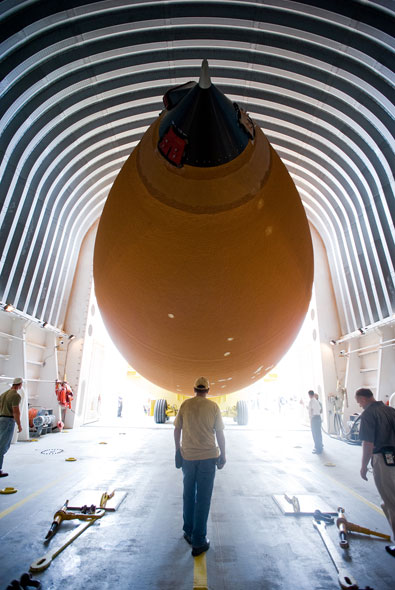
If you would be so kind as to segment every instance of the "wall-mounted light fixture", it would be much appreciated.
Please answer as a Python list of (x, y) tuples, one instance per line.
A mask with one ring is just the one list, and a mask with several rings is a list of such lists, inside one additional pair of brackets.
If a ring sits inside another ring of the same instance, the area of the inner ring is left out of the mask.
[(67, 337), (70, 341), (76, 337), (73, 335), (68, 335), (62, 330), (53, 326), (46, 321), (43, 321), (38, 318), (34, 317), (23, 312), (14, 307), (11, 303), (0, 301), (0, 311), (3, 310), (6, 312), (11, 312), (17, 317), (30, 323), (35, 323), (42, 327), (52, 331), (59, 335), (59, 337)]
[(333, 347), (334, 346), (337, 344), (337, 341), (333, 339), (331, 341), (330, 339), (330, 343)]
[(358, 330), (363, 336), (366, 332), (366, 329), (362, 328), (358, 328)]

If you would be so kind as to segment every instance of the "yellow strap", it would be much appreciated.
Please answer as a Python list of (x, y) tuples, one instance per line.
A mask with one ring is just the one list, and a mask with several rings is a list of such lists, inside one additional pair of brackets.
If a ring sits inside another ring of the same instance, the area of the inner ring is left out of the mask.
[(207, 579), (206, 553), (202, 553), (202, 554), (194, 558), (194, 577), (193, 590), (208, 590)]

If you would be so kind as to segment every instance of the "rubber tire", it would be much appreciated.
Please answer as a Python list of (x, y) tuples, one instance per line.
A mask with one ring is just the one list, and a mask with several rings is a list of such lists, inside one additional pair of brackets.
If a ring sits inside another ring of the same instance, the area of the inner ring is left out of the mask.
[(160, 424), (161, 424), (165, 423), (167, 418), (166, 413), (167, 407), (167, 403), (166, 399), (159, 399), (155, 401), (154, 412), (154, 419), (155, 423)]
[(237, 402), (236, 408), (237, 412), (237, 423), (240, 425), (247, 425), (248, 423), (248, 407), (246, 401), (242, 400)]

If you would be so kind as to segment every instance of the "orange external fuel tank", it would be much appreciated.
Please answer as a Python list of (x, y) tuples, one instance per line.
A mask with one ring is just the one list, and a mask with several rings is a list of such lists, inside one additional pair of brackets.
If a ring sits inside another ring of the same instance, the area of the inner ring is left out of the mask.
[(242, 389), (265, 375), (281, 358), (296, 337), (309, 305), (313, 278), (313, 252), (307, 218), (295, 186), (283, 163), (260, 129), (238, 105), (232, 102), (212, 84), (204, 60), (199, 83), (189, 83), (170, 90), (164, 97), (165, 109), (147, 131), (118, 174), (105, 205), (98, 228), (94, 257), (94, 277), (97, 300), (108, 331), (123, 356), (144, 377), (167, 390), (184, 395), (193, 395), (193, 384), (197, 376), (206, 375), (211, 383), (210, 395), (222, 395)]

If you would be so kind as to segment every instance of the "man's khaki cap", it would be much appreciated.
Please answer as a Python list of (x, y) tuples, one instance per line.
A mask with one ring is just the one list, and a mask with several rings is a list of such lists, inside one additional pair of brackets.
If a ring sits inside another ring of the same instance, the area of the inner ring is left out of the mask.
[(210, 388), (210, 384), (207, 378), (203, 377), (199, 377), (195, 382), (194, 385), (194, 389), (207, 390)]
[(13, 382), (13, 385), (19, 385), (23, 383), (23, 379), (18, 377), (19, 378), (15, 378)]

